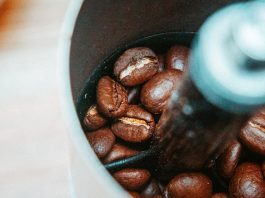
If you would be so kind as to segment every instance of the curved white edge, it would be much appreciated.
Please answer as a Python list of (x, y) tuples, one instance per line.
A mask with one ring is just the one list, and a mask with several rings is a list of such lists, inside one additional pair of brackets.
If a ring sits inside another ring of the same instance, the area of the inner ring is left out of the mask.
[[(86, 187), (89, 188), (92, 194), (85, 195), (88, 197), (107, 197), (120, 198), (128, 197), (128, 195), (117, 183), (110, 175), (98, 159), (91, 148), (86, 139), (78, 119), (73, 102), (71, 89), (69, 68), (70, 66), (70, 52), (71, 40), (75, 25), (76, 20), (80, 9), (83, 3), (83, 0), (71, 0), (63, 25), (63, 28), (60, 34), (59, 47), (57, 52), (58, 58), (57, 75), (59, 92), (60, 96), (60, 100), (61, 110), (67, 127), (68, 139), (69, 143), (68, 148), (69, 156), (71, 152), (71, 148), (74, 148), (77, 152), (79, 161), (78, 164), (84, 165), (85, 171), (87, 170), (89, 174), (93, 178), (83, 178), (88, 181)], [(73, 177), (71, 167), (71, 158), (70, 161), (70, 167), (68, 168), (69, 174), (69, 186), (71, 194), (71, 197), (77, 197), (78, 192), (73, 181)], [(93, 195), (94, 188), (100, 188), (100, 195)], [(82, 177), (82, 175), (78, 175), (78, 177)]]

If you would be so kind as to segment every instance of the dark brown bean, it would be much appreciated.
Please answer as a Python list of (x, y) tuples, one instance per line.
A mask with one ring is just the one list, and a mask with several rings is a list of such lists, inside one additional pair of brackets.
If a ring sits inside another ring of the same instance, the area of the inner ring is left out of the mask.
[(113, 175), (114, 177), (125, 189), (130, 190), (138, 190), (145, 185), (148, 181), (150, 177), (150, 172), (147, 170), (143, 169), (139, 169), (127, 168), (114, 173)]
[(225, 178), (229, 178), (232, 177), (233, 174), (239, 160), (240, 155), (242, 147), (240, 143), (236, 140), (235, 140), (231, 142), (220, 156), (217, 161), (217, 166), (218, 172), (221, 176)]
[(155, 54), (151, 49), (144, 47), (137, 47), (135, 48), (129, 49), (124, 52), (118, 59), (115, 63), (114, 66), (114, 74), (121, 83), (126, 86), (134, 86), (142, 83), (148, 80), (154, 75), (157, 73), (158, 69), (158, 60)]
[(153, 116), (148, 112), (141, 108), (135, 105), (130, 105), (127, 110), (126, 114), (122, 117), (118, 119), (115, 123), (112, 124), (111, 128), (114, 134), (120, 138), (126, 141), (133, 142), (142, 142), (148, 140), (152, 135), (154, 130), (155, 124)]
[(141, 87), (137, 86), (132, 88), (128, 91), (128, 103), (131, 104), (138, 104), (140, 97), (140, 88)]
[(174, 45), (176, 46), (171, 47), (166, 55), (166, 68), (169, 69), (175, 69), (181, 71), (186, 71), (188, 67), (189, 56), (190, 52), (189, 48), (188, 48), (184, 46), (178, 45)]
[(130, 157), (135, 155), (140, 152), (139, 151), (135, 150), (123, 145), (119, 144), (115, 144), (112, 148), (108, 155), (102, 160), (104, 164), (105, 163), (108, 163), (122, 159)]
[(162, 195), (159, 185), (156, 180), (152, 179), (149, 183), (142, 191), (141, 196), (145, 198), (152, 198), (157, 195)]
[(104, 126), (107, 122), (107, 120), (101, 115), (99, 113), (97, 109), (97, 107), (96, 105), (92, 105), (88, 110), (84, 118), (84, 124), (88, 130), (96, 130)]
[(163, 110), (169, 99), (172, 93), (180, 82), (182, 78), (182, 72), (180, 72), (176, 70), (170, 69), (172, 70), (166, 70), (155, 75), (153, 78), (143, 85), (141, 92), (140, 98), (142, 103), (146, 108), (149, 111), (155, 114), (161, 114)]
[(102, 128), (96, 131), (90, 132), (86, 134), (88, 140), (94, 151), (99, 158), (103, 158), (104, 157), (110, 152), (115, 142), (115, 137), (111, 130), (108, 128)]
[(260, 166), (258, 164), (252, 163), (244, 163), (237, 167), (237, 168), (234, 175), (233, 176), (230, 181), (229, 188), (229, 193), (232, 198), (264, 198), (265, 196), (265, 184)]
[(250, 149), (260, 154), (265, 155), (265, 113), (263, 113), (260, 111), (252, 117), (242, 129), (239, 135), (239, 137), (240, 141)]
[(228, 195), (229, 194), (223, 193), (216, 193), (214, 194), (213, 194), (211, 198), (229, 198)]
[(128, 191), (128, 192), (130, 195), (130, 197), (135, 198), (141, 198), (140, 194), (137, 192), (132, 191)]
[(128, 106), (128, 99), (127, 92), (124, 87), (114, 80), (107, 76), (103, 76), (99, 81), (97, 88), (97, 98), (98, 110), (104, 115), (108, 117), (120, 117), (125, 114), (126, 111)]
[(174, 177), (169, 183), (166, 188), (164, 192), (164, 197), (169, 198), (179, 198), (177, 197), (186, 198), (210, 198), (212, 194), (212, 183), (210, 179), (206, 176), (200, 173), (183, 173)]
[(262, 164), (262, 170), (264, 178), (265, 178), (265, 160)]

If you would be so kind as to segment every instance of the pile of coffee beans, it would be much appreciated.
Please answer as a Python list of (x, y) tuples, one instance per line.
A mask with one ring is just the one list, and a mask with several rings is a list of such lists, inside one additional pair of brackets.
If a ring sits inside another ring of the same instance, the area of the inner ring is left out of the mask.
[[(113, 66), (113, 76), (102, 76), (97, 85), (95, 104), (91, 105), (88, 109), (83, 121), (86, 137), (100, 160), (104, 164), (127, 158), (136, 155), (140, 152), (149, 148), (159, 117), (168, 101), (173, 91), (179, 84), (182, 80), (183, 75), (188, 69), (188, 59), (190, 52), (189, 48), (181, 45), (175, 45), (169, 49), (166, 54), (160, 54), (156, 55), (154, 51), (146, 47), (139, 47), (128, 49), (118, 58)], [(180, 173), (176, 175), (172, 175), (171, 179), (167, 181), (162, 180), (155, 174), (155, 170), (141, 167), (129, 167), (111, 173), (118, 183), (127, 190), (131, 197), (138, 198), (157, 198), (161, 197), (170, 198), (224, 198), (228, 197), (243, 198), (265, 198), (265, 109), (262, 109), (251, 117), (239, 133), (238, 138), (233, 140), (226, 145), (225, 149), (217, 159), (213, 159), (203, 170)]]

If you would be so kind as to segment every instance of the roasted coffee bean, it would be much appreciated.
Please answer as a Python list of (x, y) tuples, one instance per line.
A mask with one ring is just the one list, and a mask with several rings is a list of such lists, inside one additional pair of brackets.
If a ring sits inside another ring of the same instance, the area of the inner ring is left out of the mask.
[(264, 178), (265, 178), (265, 160), (262, 164), (262, 170)]
[(141, 196), (145, 198), (152, 198), (157, 195), (162, 195), (159, 185), (156, 180), (152, 179), (149, 183), (142, 191)]
[(214, 194), (213, 194), (211, 198), (229, 198), (228, 195), (229, 194), (223, 193), (216, 193)]
[(132, 88), (128, 91), (128, 103), (131, 104), (138, 104), (140, 96), (140, 88), (141, 87), (137, 86)]
[(253, 116), (242, 129), (239, 135), (239, 137), (240, 141), (250, 149), (253, 151), (263, 155), (265, 155), (265, 113), (259, 112)]
[(140, 194), (137, 192), (132, 191), (128, 191), (128, 192), (130, 195), (130, 197), (135, 198), (141, 198)]
[(178, 45), (174, 45), (176, 46), (171, 47), (166, 55), (166, 68), (169, 69), (175, 69), (181, 71), (186, 71), (188, 67), (189, 54), (190, 52), (189, 48), (188, 48), (184, 46)]
[(98, 110), (104, 115), (108, 117), (120, 117), (124, 115), (127, 109), (128, 105), (128, 99), (127, 92), (124, 87), (114, 80), (107, 76), (103, 76), (99, 81), (97, 88), (97, 98)]
[(155, 54), (151, 49), (144, 47), (137, 47), (135, 48), (129, 49), (124, 52), (118, 59), (115, 63), (114, 66), (114, 74), (121, 83), (126, 86), (133, 86), (144, 83), (144, 82), (148, 80), (154, 75), (158, 72), (158, 59)]
[(115, 144), (112, 148), (108, 155), (102, 160), (104, 163), (108, 163), (122, 159), (130, 157), (135, 155), (139, 153), (139, 151), (135, 150), (121, 144)]
[(138, 106), (134, 105), (129, 105), (129, 106), (126, 113), (123, 117), (119, 118), (118, 118), (116, 122), (112, 124), (111, 128), (114, 134), (118, 137), (126, 141), (133, 142), (142, 142), (148, 140), (152, 135), (154, 130), (155, 124), (153, 116), (148, 112)]
[(115, 142), (115, 137), (111, 130), (108, 128), (102, 128), (96, 131), (90, 132), (86, 134), (88, 140), (94, 151), (99, 158), (102, 158), (106, 156), (111, 150)]
[(206, 176), (200, 173), (183, 173), (174, 177), (169, 183), (166, 188), (164, 192), (164, 197), (169, 198), (211, 198), (212, 192), (212, 183), (210, 179)]
[(180, 82), (182, 78), (182, 72), (176, 70), (170, 69), (172, 70), (166, 70), (155, 75), (153, 78), (143, 85), (141, 92), (140, 98), (142, 103), (146, 108), (149, 111), (155, 114), (161, 114), (163, 110), (169, 99), (172, 93)]
[(88, 110), (84, 118), (84, 124), (88, 130), (96, 130), (104, 126), (107, 122), (106, 118), (105, 118), (101, 115), (99, 113), (96, 105), (92, 105)]
[(114, 173), (113, 175), (114, 177), (125, 189), (130, 190), (138, 190), (142, 187), (149, 181), (150, 177), (150, 172), (147, 170), (143, 169), (139, 169), (127, 168)]
[(159, 56), (158, 54), (158, 62), (159, 66), (158, 71), (160, 72), (164, 70), (165, 70), (165, 55), (164, 54), (160, 54)]
[(225, 178), (229, 178), (232, 177), (233, 174), (239, 160), (240, 155), (242, 147), (240, 143), (236, 140), (235, 140), (231, 142), (220, 156), (217, 161), (217, 166), (218, 172), (221, 176)]
[(252, 163), (244, 163), (242, 164), (236, 168), (235, 174), (233, 176), (230, 181), (229, 188), (229, 193), (232, 198), (264, 198), (265, 196), (265, 184), (260, 166), (258, 164)]

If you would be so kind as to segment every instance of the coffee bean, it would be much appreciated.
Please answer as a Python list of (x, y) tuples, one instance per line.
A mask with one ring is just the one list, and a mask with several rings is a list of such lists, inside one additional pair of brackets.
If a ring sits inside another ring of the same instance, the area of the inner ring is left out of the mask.
[(142, 197), (147, 198), (152, 198), (157, 195), (162, 195), (160, 190), (159, 185), (155, 179), (152, 179), (147, 186), (143, 189), (142, 194), (141, 192)]
[(114, 173), (113, 175), (114, 177), (125, 189), (130, 190), (138, 190), (145, 185), (148, 181), (150, 177), (150, 172), (147, 170), (143, 169), (139, 169), (127, 168)]
[(232, 198), (264, 198), (265, 196), (265, 184), (260, 166), (258, 164), (246, 162), (237, 167), (234, 175), (233, 176), (230, 181), (229, 188), (229, 193)]
[(242, 147), (240, 143), (236, 140), (235, 140), (231, 142), (220, 156), (217, 161), (217, 167), (219, 174), (223, 177), (228, 178), (232, 177), (233, 174), (239, 160), (240, 155)]
[(181, 71), (186, 71), (188, 67), (189, 55), (190, 51), (187, 47), (179, 45), (174, 45), (176, 46), (171, 47), (166, 55), (166, 68), (169, 69), (175, 69)]
[(182, 76), (182, 72), (176, 70), (170, 69), (172, 70), (166, 70), (155, 75), (153, 78), (143, 85), (141, 92), (140, 98), (142, 103), (146, 108), (149, 111), (155, 114), (161, 114), (163, 110), (169, 99), (172, 93), (176, 88), (179, 83), (181, 82)]
[(211, 198), (229, 198), (227, 194), (225, 193), (217, 193), (213, 194)]
[(126, 86), (134, 86), (142, 83), (148, 80), (154, 75), (157, 73), (158, 69), (158, 59), (155, 54), (151, 49), (144, 47), (137, 47), (135, 48), (129, 49), (124, 52), (118, 59), (115, 63), (114, 66), (114, 74), (121, 83)]
[(128, 191), (128, 192), (130, 195), (130, 197), (135, 198), (141, 198), (140, 194), (137, 192), (132, 191)]
[(97, 98), (98, 110), (104, 115), (108, 117), (119, 117), (125, 114), (126, 111), (128, 106), (128, 98), (127, 93), (124, 87), (114, 80), (107, 76), (103, 76), (99, 81), (97, 88)]
[(265, 160), (262, 164), (262, 170), (264, 178), (265, 178)]
[(130, 105), (127, 110), (126, 114), (122, 117), (118, 118), (116, 122), (112, 124), (111, 128), (114, 134), (120, 138), (126, 141), (133, 142), (142, 142), (148, 140), (152, 135), (154, 130), (155, 124), (153, 116), (148, 112), (141, 108), (135, 105)]
[(96, 130), (104, 126), (107, 122), (107, 120), (101, 115), (99, 113), (97, 109), (97, 107), (96, 105), (92, 105), (88, 110), (84, 118), (84, 124), (88, 130)]
[(265, 113), (259, 112), (253, 116), (242, 129), (239, 135), (239, 137), (240, 141), (250, 149), (253, 151), (263, 155), (265, 155)]
[(115, 137), (111, 130), (108, 128), (102, 128), (96, 131), (90, 132), (86, 134), (88, 140), (94, 151), (99, 158), (103, 158), (104, 157), (110, 152), (115, 142)]
[(130, 157), (135, 155), (140, 152), (139, 151), (132, 149), (121, 144), (115, 144), (112, 148), (108, 155), (102, 160), (104, 163), (108, 163), (122, 159)]
[(141, 87), (137, 86), (132, 88), (128, 91), (128, 103), (131, 104), (138, 104), (140, 96), (140, 88)]
[(206, 176), (200, 173), (183, 173), (174, 177), (169, 183), (166, 188), (164, 192), (164, 197), (169, 198), (180, 198), (178, 197), (185, 198), (210, 198), (212, 194), (212, 183), (210, 179)]
[(165, 55), (164, 54), (160, 54), (159, 56), (158, 54), (158, 64), (159, 66), (158, 71), (160, 72), (164, 70), (165, 70)]

